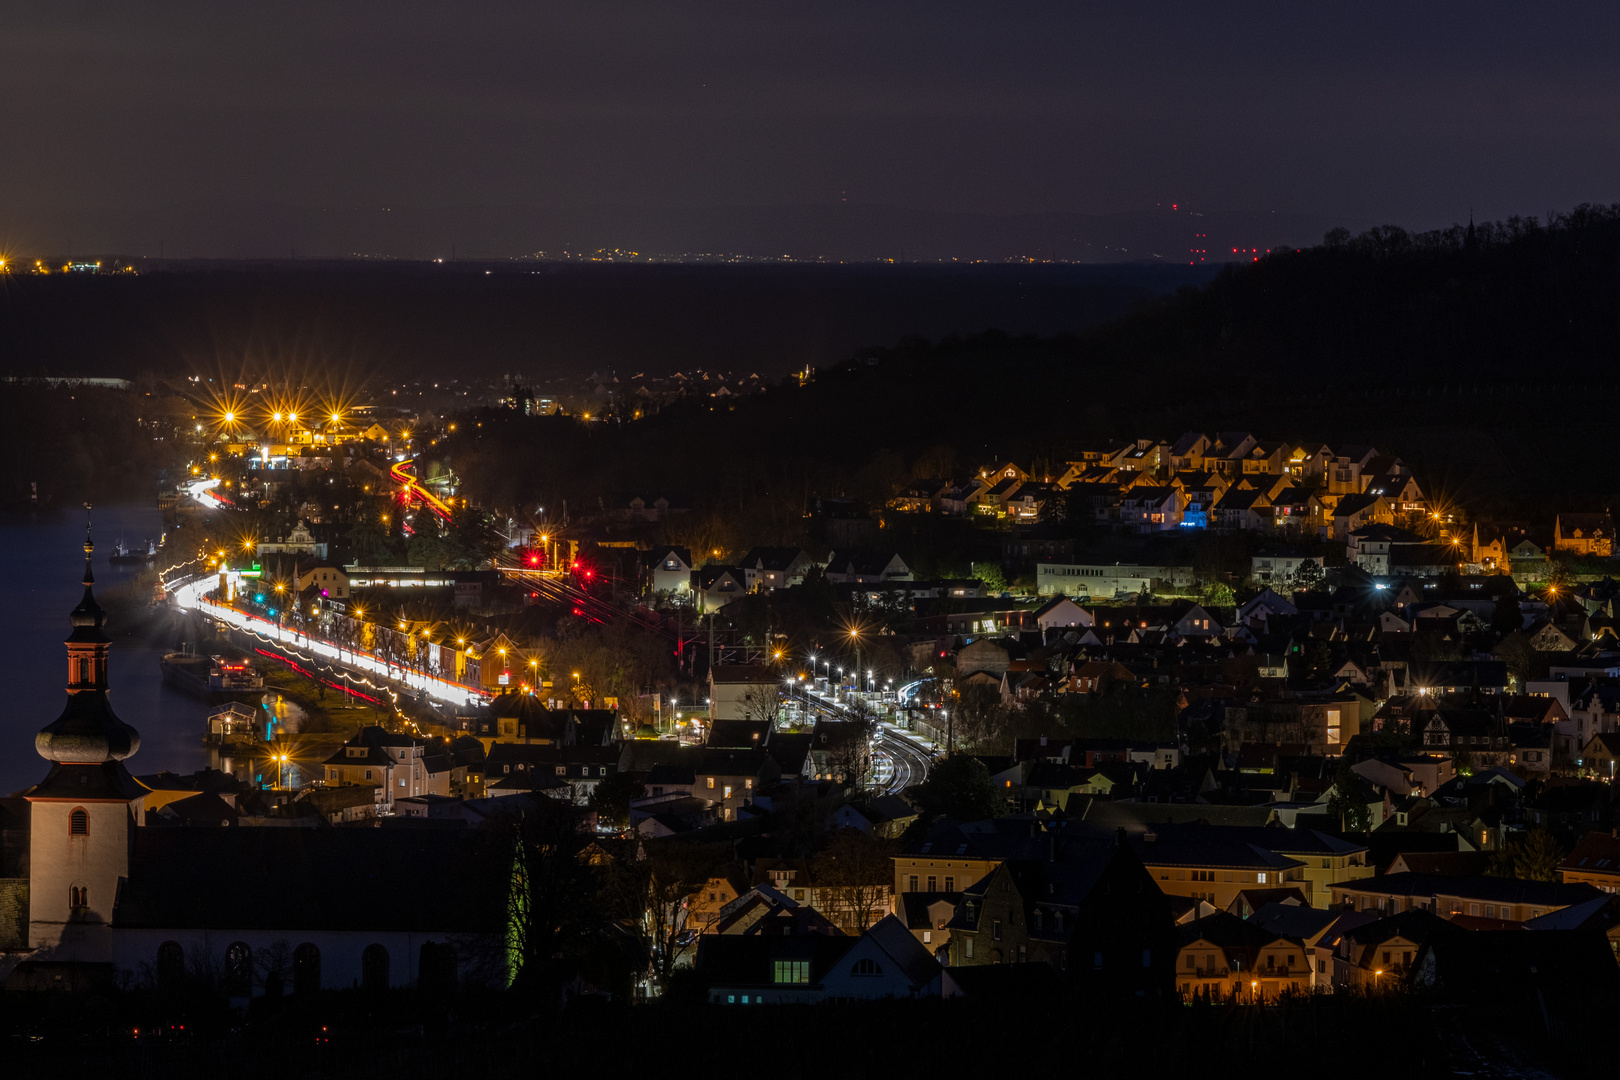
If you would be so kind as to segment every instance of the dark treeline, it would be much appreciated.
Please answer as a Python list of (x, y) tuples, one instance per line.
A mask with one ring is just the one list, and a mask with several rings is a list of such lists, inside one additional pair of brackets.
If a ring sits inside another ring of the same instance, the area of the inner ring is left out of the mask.
[(141, 415), (152, 400), (135, 392), (91, 387), (55, 388), (38, 384), (0, 384), (0, 401), (4, 406), (9, 450), (5, 477), (0, 482), (0, 509), (29, 509), (37, 492), (39, 506), (74, 505), (86, 498), (146, 502), (156, 498), (158, 469), (168, 463), (169, 443), (154, 440), (151, 417)]
[(391, 384), (414, 378), (434, 382), (522, 373), (530, 379), (611, 370), (663, 374), (693, 367), (777, 374), (837, 362), (858, 347), (997, 326), (1020, 332), (1055, 333), (1098, 325), (1190, 282), (1209, 280), (1209, 268), (1153, 265), (776, 265), (481, 263), (137, 263), (140, 274), (0, 274), (0, 374), (222, 376), (228, 382), (256, 372), (276, 382), (307, 377), (356, 384), (367, 376)]
[(1544, 222), (1517, 219), (1417, 234), (1386, 226), (1352, 237), (1338, 229), (1317, 247), (1228, 268), (1206, 287), (1190, 288), (1090, 334), (1043, 338), (990, 333), (866, 350), (802, 387), (790, 380), (757, 399), (713, 408), (707, 399), (682, 403), (640, 422), (615, 426), (487, 412), (465, 426), (446, 448), (476, 495), (503, 506), (667, 493), (746, 514), (767, 495), (772, 517), (806, 511), (817, 494), (872, 501), (907, 477), (961, 475), (1004, 459), (1056, 474), (1066, 456), (1085, 443), (1140, 435), (1173, 438), (1183, 430), (1250, 429), (1265, 437), (1371, 442), (1408, 460), (1435, 494), (1485, 512), (1549, 513), (1560, 507), (1604, 505), (1613, 490), (1606, 427), (1597, 417), (1620, 406), (1620, 375), (1612, 363), (1620, 343), (1620, 208), (1582, 207)]

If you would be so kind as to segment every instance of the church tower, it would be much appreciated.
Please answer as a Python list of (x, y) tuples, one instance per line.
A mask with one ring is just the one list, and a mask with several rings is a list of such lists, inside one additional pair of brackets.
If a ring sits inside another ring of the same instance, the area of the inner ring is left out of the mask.
[(29, 804), (29, 941), (36, 963), (108, 963), (112, 958), (110, 922), (119, 879), (127, 875), (132, 827), (139, 823), (146, 791), (131, 776), (122, 762), (139, 749), (139, 733), (115, 715), (108, 702), (108, 656), (111, 643), (104, 630), (106, 615), (93, 596), (92, 541), (86, 530), (83, 598), (70, 615), (72, 630), (66, 640), (69, 663), (66, 706), (60, 717), (37, 733), (35, 750), (51, 764), (44, 781), (20, 794)]

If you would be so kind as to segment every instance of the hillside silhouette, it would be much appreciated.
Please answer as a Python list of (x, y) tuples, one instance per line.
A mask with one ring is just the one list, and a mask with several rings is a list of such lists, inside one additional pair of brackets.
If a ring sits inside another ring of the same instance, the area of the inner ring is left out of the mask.
[(1613, 363), (1620, 341), (1620, 207), (1582, 207), (1546, 220), (1513, 219), (1414, 234), (1389, 225), (1354, 236), (1336, 229), (1317, 246), (1230, 267), (1203, 287), (1189, 287), (1089, 333), (1056, 337), (1014, 336), (995, 332), (865, 350), (801, 387), (788, 381), (759, 398), (724, 407), (698, 399), (621, 427), (491, 414), (448, 446), (458, 468), (486, 497), (510, 506), (532, 496), (596, 500), (602, 492), (679, 491), (742, 508), (765, 491), (872, 498), (905, 477), (969, 472), (1007, 458), (1054, 473), (1078, 448), (1112, 439), (1243, 428), (1271, 437), (1373, 443), (1408, 460), (1434, 494), (1488, 514), (1605, 506), (1616, 489), (1605, 415), (1620, 404), (1620, 380)]

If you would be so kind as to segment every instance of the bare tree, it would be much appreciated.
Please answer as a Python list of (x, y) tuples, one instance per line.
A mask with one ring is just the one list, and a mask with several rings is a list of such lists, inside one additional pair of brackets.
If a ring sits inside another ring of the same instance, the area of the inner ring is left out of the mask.
[(846, 932), (858, 934), (871, 926), (892, 903), (894, 866), (893, 855), (898, 849), (898, 842), (870, 836), (856, 829), (845, 829), (836, 834), (827, 848), (817, 855), (812, 865), (813, 879), (818, 896), (825, 897), (826, 909), (823, 913), (835, 918)]
[(874, 742), (879, 730), (877, 718), (863, 702), (855, 702), (849, 707), (844, 720), (821, 724), (818, 729), (831, 770), (846, 787), (855, 787), (864, 783), (872, 772)]
[(683, 931), (689, 902), (732, 856), (728, 846), (676, 841), (646, 844), (636, 862), (613, 866), (607, 885), (648, 944), (654, 973), (664, 983), (673, 972), (678, 951), (675, 938)]
[(774, 727), (782, 717), (782, 707), (781, 696), (774, 686), (755, 685), (750, 687), (740, 700), (744, 719), (769, 723)]

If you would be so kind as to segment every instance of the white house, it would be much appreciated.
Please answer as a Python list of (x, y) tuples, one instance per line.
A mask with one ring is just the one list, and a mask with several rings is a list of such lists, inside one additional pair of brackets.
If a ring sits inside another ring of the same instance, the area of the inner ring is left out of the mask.
[(652, 594), (666, 593), (676, 596), (690, 593), (693, 567), (690, 551), (682, 547), (668, 547), (659, 552), (651, 564), (649, 585)]

